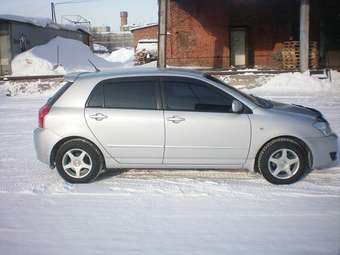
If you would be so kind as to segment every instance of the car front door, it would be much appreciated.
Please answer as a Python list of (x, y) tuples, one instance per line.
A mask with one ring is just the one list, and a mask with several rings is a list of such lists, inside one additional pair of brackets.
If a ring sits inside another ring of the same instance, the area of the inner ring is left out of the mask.
[(250, 144), (251, 134), (250, 120), (246, 113), (242, 114), (232, 113), (232, 103), (233, 97), (220, 89), (210, 84), (195, 79), (187, 78), (162, 78), (162, 87), (165, 113), (165, 125), (166, 129), (165, 138), (164, 164), (174, 164), (183, 165), (187, 164), (194, 165), (214, 165), (241, 166), (245, 161), (247, 157)]
[(87, 123), (91, 130), (98, 140), (115, 160), (122, 164), (161, 164), (163, 159), (164, 147), (164, 117), (160, 103), (158, 78), (154, 77), (144, 78), (135, 78), (113, 79), (104, 81), (98, 84), (93, 91), (87, 103), (85, 114)]

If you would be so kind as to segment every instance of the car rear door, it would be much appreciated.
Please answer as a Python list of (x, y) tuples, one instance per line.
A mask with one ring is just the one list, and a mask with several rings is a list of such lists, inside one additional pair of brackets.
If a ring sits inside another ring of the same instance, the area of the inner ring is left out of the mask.
[(232, 113), (231, 105), (234, 98), (220, 89), (202, 81), (189, 78), (169, 78), (162, 78), (163, 97), (165, 112), (166, 140), (165, 144), (164, 163), (170, 164), (215, 165), (241, 166), (245, 161), (247, 157), (251, 138), (251, 132), (250, 121), (246, 113), (242, 114)]
[(106, 80), (98, 84), (92, 92), (86, 106), (85, 114), (87, 123), (91, 130), (98, 140), (115, 160), (122, 164), (162, 164), (164, 148), (164, 118), (160, 103), (159, 90), (159, 80), (157, 77), (141, 78), (126, 78)]

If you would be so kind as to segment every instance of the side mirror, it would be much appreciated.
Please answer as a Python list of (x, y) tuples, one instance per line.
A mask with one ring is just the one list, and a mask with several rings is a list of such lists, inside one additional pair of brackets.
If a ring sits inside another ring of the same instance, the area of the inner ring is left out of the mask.
[(233, 100), (232, 103), (232, 112), (235, 113), (241, 113), (244, 109), (243, 105), (237, 100)]

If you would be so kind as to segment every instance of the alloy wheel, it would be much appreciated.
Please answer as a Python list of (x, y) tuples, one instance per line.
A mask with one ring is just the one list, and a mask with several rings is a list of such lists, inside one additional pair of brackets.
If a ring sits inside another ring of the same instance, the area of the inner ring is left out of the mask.
[(86, 177), (91, 171), (92, 167), (92, 162), (91, 158), (87, 152), (81, 149), (69, 149), (64, 155), (62, 161), (62, 165), (64, 170), (66, 174), (73, 178), (79, 179), (82, 178)]
[(298, 156), (293, 150), (287, 149), (280, 149), (271, 154), (269, 158), (268, 163), (268, 168), (271, 174), (275, 177), (279, 179), (288, 179), (295, 175), (299, 169), (300, 165), (300, 160)]

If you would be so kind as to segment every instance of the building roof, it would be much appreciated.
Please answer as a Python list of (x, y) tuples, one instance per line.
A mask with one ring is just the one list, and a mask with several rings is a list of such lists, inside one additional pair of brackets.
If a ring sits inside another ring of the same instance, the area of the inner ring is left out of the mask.
[(0, 15), (0, 20), (10, 21), (22, 23), (31, 24), (31, 25), (45, 28), (49, 28), (56, 29), (74, 31), (80, 31), (85, 33), (90, 34), (86, 27), (68, 24), (68, 25), (64, 24), (60, 24), (54, 23), (51, 19), (42, 17), (29, 17), (13, 15), (8, 15), (4, 14), (6, 15)]
[(158, 23), (150, 23), (152, 24), (148, 24), (141, 26), (134, 27), (129, 30), (132, 32), (133, 32), (133, 31), (147, 28), (151, 27), (158, 26)]

